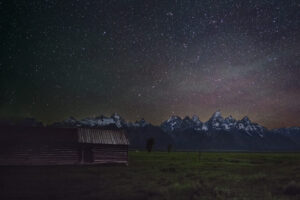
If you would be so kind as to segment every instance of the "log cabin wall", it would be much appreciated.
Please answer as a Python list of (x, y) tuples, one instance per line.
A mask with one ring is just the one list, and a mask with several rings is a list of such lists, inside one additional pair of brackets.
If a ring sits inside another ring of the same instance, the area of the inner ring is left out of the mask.
[(93, 149), (94, 163), (123, 163), (127, 164), (128, 162), (128, 145), (95, 145)]
[[(129, 142), (124, 130), (112, 129), (114, 130), (106, 129), (94, 129), (78, 128), (78, 140), (82, 147), (82, 156), (81, 160), (85, 163), (92, 163), (96, 164), (105, 163), (123, 163), (128, 164), (128, 148)], [(89, 158), (92, 157), (92, 159)]]
[(87, 128), (59, 128), (37, 127), (0, 127), (0, 165), (56, 165), (79, 164), (121, 163), (128, 164), (128, 148), (129, 142), (124, 131), (119, 129)]
[(5, 127), (0, 127), (0, 165), (58, 165), (71, 164), (78, 163), (78, 154), (77, 129), (71, 128), (59, 128), (37, 127), (22, 127), (9, 126)]
[(79, 153), (77, 145), (20, 145), (18, 146), (13, 146), (0, 149), (0, 165), (60, 165), (75, 164), (79, 163)]

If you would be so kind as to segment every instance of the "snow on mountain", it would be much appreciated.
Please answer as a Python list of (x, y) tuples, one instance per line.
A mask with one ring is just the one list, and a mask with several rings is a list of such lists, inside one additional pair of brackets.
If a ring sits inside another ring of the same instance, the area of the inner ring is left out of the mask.
[(240, 120), (236, 120), (231, 116), (223, 118), (220, 111), (216, 111), (207, 122), (203, 123), (199, 120), (198, 116), (194, 115), (192, 118), (186, 117), (183, 119), (177, 116), (172, 116), (166, 121), (161, 124), (161, 128), (166, 132), (180, 131), (186, 129), (193, 128), (197, 132), (205, 132), (207, 133), (213, 131), (224, 131), (229, 133), (233, 131), (243, 132), (250, 136), (257, 135), (260, 137), (264, 137), (265, 130), (267, 129), (255, 123), (252, 123), (250, 119), (246, 116)]
[(74, 127), (94, 127), (107, 126), (114, 125), (119, 128), (123, 127), (126, 124), (124, 120), (116, 113), (114, 113), (111, 117), (99, 116), (92, 118), (90, 117), (79, 120), (77, 120), (73, 117), (71, 117), (61, 122), (53, 124), (53, 126), (57, 126)]
[(78, 120), (73, 117), (54, 124), (51, 126), (66, 127), (89, 127), (114, 126), (127, 129), (130, 140), (134, 147), (143, 148), (146, 140), (150, 135), (156, 139), (159, 144), (159, 148), (164, 148), (170, 143), (174, 144), (176, 148), (183, 149), (215, 149), (260, 150), (300, 150), (300, 127), (285, 128), (269, 130), (258, 124), (253, 122), (247, 117), (237, 120), (230, 116), (223, 118), (221, 112), (217, 111), (205, 122), (201, 122), (198, 116), (186, 117), (182, 118), (178, 116), (172, 116), (167, 120), (163, 122), (160, 126), (151, 126), (151, 124), (142, 119), (135, 122), (127, 122), (121, 118), (118, 114), (114, 114), (109, 117), (103, 116), (85, 118), (80, 120)]
[(182, 130), (193, 128), (199, 130), (202, 128), (202, 124), (204, 124), (200, 121), (198, 116), (195, 115), (191, 118), (187, 116), (186, 117), (182, 119), (178, 116), (172, 116), (161, 124), (161, 128), (166, 132), (170, 132)]
[[(252, 123), (248, 117), (245, 117), (240, 120), (236, 120), (231, 116), (223, 118), (220, 111), (216, 111), (211, 117), (208, 121), (204, 123), (200, 121), (198, 116), (195, 115), (191, 118), (187, 116), (183, 119), (178, 116), (172, 116), (161, 124), (160, 127), (164, 132), (170, 133), (176, 131), (181, 131), (189, 129), (192, 129), (196, 131), (197, 134), (202, 132), (209, 133), (212, 131), (221, 131), (229, 133), (233, 131), (237, 131), (246, 133), (250, 136), (257, 135), (260, 137), (263, 137), (266, 130), (265, 128), (255, 123)], [(119, 128), (126, 127), (144, 127), (151, 124), (142, 119), (133, 123), (127, 122), (123, 119), (116, 113), (114, 113), (109, 117), (103, 116), (99, 116), (92, 118), (90, 117), (78, 120), (73, 117), (71, 117), (63, 121), (64, 122), (55, 123), (54, 126), (77, 127), (94, 127), (109, 126), (113, 125)]]
[(206, 131), (208, 131), (208, 128), (206, 124), (203, 124), (201, 130)]
[(115, 119), (114, 118), (104, 117), (99, 118), (99, 117), (97, 118), (85, 118), (79, 121), (79, 124), (83, 126), (92, 127), (102, 126), (115, 125), (118, 127), (122, 127), (121, 126), (119, 121), (115, 121)]
[(111, 120), (112, 118), (114, 122), (110, 124), (114, 124), (119, 128), (123, 127), (125, 125), (125, 121), (116, 113), (115, 113), (111, 116)]
[(228, 118), (223, 118), (220, 111), (218, 111), (214, 113), (210, 119), (206, 122), (205, 123), (206, 126), (202, 128), (206, 131), (212, 130), (216, 130), (221, 131), (219, 130), (229, 131), (233, 129), (236, 125), (236, 120), (231, 117), (233, 116), (226, 117)]
[(257, 135), (260, 137), (264, 137), (264, 133), (265, 133), (267, 129), (263, 127), (262, 126), (252, 122), (251, 121), (246, 115), (245, 117), (238, 121), (237, 124), (237, 125), (239, 129), (244, 131), (245, 132), (250, 136)]
[(202, 123), (199, 119), (199, 117), (195, 115), (193, 115), (192, 120), (194, 123), (194, 124), (199, 125), (203, 124)]
[(196, 126), (196, 124), (194, 120), (187, 116), (183, 119), (182, 126), (183, 129), (191, 128), (195, 126)]
[(224, 125), (223, 125), (225, 121), (223, 117), (222, 118), (221, 113), (222, 112), (218, 111), (216, 112), (215, 112), (212, 116), (206, 123), (209, 129), (221, 130)]
[(111, 117), (101, 116), (103, 115), (92, 118), (92, 117), (85, 118), (80, 120), (76, 120), (73, 116), (61, 122), (55, 123), (54, 122), (53, 126), (68, 127), (94, 127), (111, 126), (115, 126), (119, 128), (132, 127), (144, 127), (148, 125), (150, 125), (150, 123), (149, 123), (143, 119), (140, 120), (135, 122), (127, 122), (121, 117), (116, 113), (115, 113), (110, 116)]
[(161, 128), (165, 131), (167, 132), (171, 132), (177, 129), (181, 128), (181, 126), (183, 122), (183, 120), (178, 116), (171, 116), (169, 119), (161, 124)]
[[(230, 134), (236, 132), (247, 134), (249, 136), (257, 136), (263, 138), (266, 134), (271, 132), (279, 135), (283, 135), (288, 136), (292, 138), (300, 138), (300, 128), (296, 127), (276, 129), (270, 131), (258, 124), (253, 122), (246, 116), (240, 120), (237, 120), (230, 116), (223, 118), (221, 113), (222, 112), (218, 111), (213, 114), (209, 120), (203, 123), (199, 119), (199, 117), (195, 115), (191, 118), (187, 116), (183, 119), (178, 116), (172, 116), (161, 124), (160, 127), (163, 131), (169, 133), (174, 132), (178, 132), (186, 130), (194, 130), (195, 132), (200, 134), (203, 133), (209, 134), (213, 132), (227, 133)], [(71, 117), (61, 122), (53, 124), (53, 126), (76, 127), (93, 127), (110, 126), (112, 125), (121, 128), (131, 127), (142, 128), (152, 124), (150, 124), (143, 119), (135, 122), (127, 122), (121, 117), (117, 113), (113, 113), (110, 117), (103, 116), (99, 116), (92, 118), (91, 117), (78, 120), (73, 117)]]

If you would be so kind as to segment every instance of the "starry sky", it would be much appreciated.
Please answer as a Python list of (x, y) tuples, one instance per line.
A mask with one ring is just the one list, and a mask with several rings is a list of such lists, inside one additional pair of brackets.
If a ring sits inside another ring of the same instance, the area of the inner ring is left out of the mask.
[(33, 117), (46, 123), (62, 120), (72, 116), (79, 118), (108, 115), (116, 112), (130, 122), (142, 118), (157, 125), (172, 115), (183, 116), (197, 114), (202, 121), (206, 121), (216, 110), (221, 110), (223, 116), (231, 115), (238, 119), (246, 115), (252, 120), (269, 128), (293, 126), (300, 126), (300, 2), (295, 0), (179, 0), (175, 1), (145, 0), (94, 0), (61, 1), (47, 0), (12, 0), (7, 3), (0, 1), (1, 18), (0, 27), (1, 36), (0, 85), (0, 118), (12, 118)]

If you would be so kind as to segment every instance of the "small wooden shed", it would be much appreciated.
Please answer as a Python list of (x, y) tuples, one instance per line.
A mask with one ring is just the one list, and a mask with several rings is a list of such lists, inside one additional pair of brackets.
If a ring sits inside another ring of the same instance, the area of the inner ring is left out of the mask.
[(124, 130), (113, 128), (67, 128), (33, 127), (14, 127), (9, 126), (5, 127), (0, 127), (0, 165), (56, 165), (79, 164), (119, 163), (128, 164), (128, 149), (129, 141)]

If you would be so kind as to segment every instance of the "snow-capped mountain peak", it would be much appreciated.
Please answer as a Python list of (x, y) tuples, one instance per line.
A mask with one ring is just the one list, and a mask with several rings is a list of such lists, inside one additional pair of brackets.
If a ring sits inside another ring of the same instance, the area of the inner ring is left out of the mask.
[(225, 121), (230, 123), (231, 121), (231, 123), (236, 121), (231, 115), (227, 117), (226, 116)]
[[(181, 117), (177, 116), (171, 116), (168, 120), (164, 121), (161, 125), (162, 130), (166, 132), (178, 132), (191, 129), (199, 133), (204, 132), (209, 134), (215, 131), (227, 133), (236, 132), (244, 133), (250, 136), (259, 135), (257, 136), (263, 137), (267, 129), (255, 123), (252, 123), (250, 119), (246, 116), (240, 120), (237, 120), (230, 116), (223, 118), (220, 111), (216, 111), (207, 122), (203, 123), (199, 120), (199, 117), (195, 115), (191, 118), (188, 116), (182, 119)], [(142, 119), (133, 123), (130, 123), (123, 120), (117, 113), (113, 113), (110, 117), (100, 116), (92, 118), (86, 118), (79, 120), (72, 117), (69, 118), (60, 123), (56, 123), (55, 126), (78, 127), (94, 127), (109, 126), (113, 125), (119, 128), (133, 127), (137, 127), (142, 128), (151, 124)]]
[(122, 118), (116, 113), (114, 113), (111, 115), (111, 119), (112, 118), (119, 120)]
[(220, 110), (216, 111), (213, 115), (212, 118), (215, 118), (222, 117), (221, 114)]
[(169, 119), (161, 124), (162, 129), (167, 132), (171, 132), (177, 129), (181, 128), (183, 121), (179, 116), (171, 116)]
[(178, 116), (172, 116), (167, 120), (162, 123), (160, 127), (153, 126), (149, 123), (142, 119), (133, 123), (124, 121), (119, 115), (115, 113), (110, 117), (101, 116), (86, 118), (78, 120), (73, 117), (71, 117), (63, 121), (52, 124), (52, 126), (61, 127), (89, 127), (114, 126), (121, 128), (125, 128), (131, 138), (132, 143), (136, 145), (137, 141), (141, 147), (144, 147), (144, 141), (139, 138), (143, 138), (146, 140), (149, 134), (154, 137), (157, 137), (157, 141), (162, 141), (162, 149), (169, 144), (175, 141), (175, 143), (180, 148), (192, 149), (207, 148), (220, 149), (224, 148), (229, 149), (263, 150), (270, 149), (270, 150), (279, 149), (295, 149), (299, 150), (300, 144), (300, 127), (294, 127), (269, 130), (259, 124), (252, 122), (247, 116), (239, 120), (237, 120), (230, 116), (223, 118), (220, 111), (216, 111), (208, 121), (202, 123), (196, 115), (189, 117), (181, 118)]
[(218, 130), (222, 128), (222, 124), (224, 123), (224, 118), (222, 116), (220, 111), (216, 111), (218, 112), (215, 112), (212, 116), (206, 123), (208, 125), (208, 129), (209, 128), (217, 129)]
[(178, 116), (171, 116), (167, 121), (167, 122), (171, 122), (177, 120), (183, 120)]
[(116, 113), (109, 117), (102, 116), (93, 117), (89, 117), (79, 120), (74, 119), (76, 118), (71, 117), (67, 119), (62, 122), (57, 123), (53, 124), (53, 126), (57, 126), (74, 127), (94, 127), (109, 126), (114, 125), (119, 128), (123, 127), (125, 125), (125, 121), (117, 114)]
[(192, 121), (197, 125), (199, 125), (203, 123), (200, 121), (198, 116), (194, 115), (193, 114)]
[(241, 121), (242, 122), (245, 124), (249, 124), (247, 125), (251, 124), (251, 123), (250, 119), (246, 116), (242, 118)]

